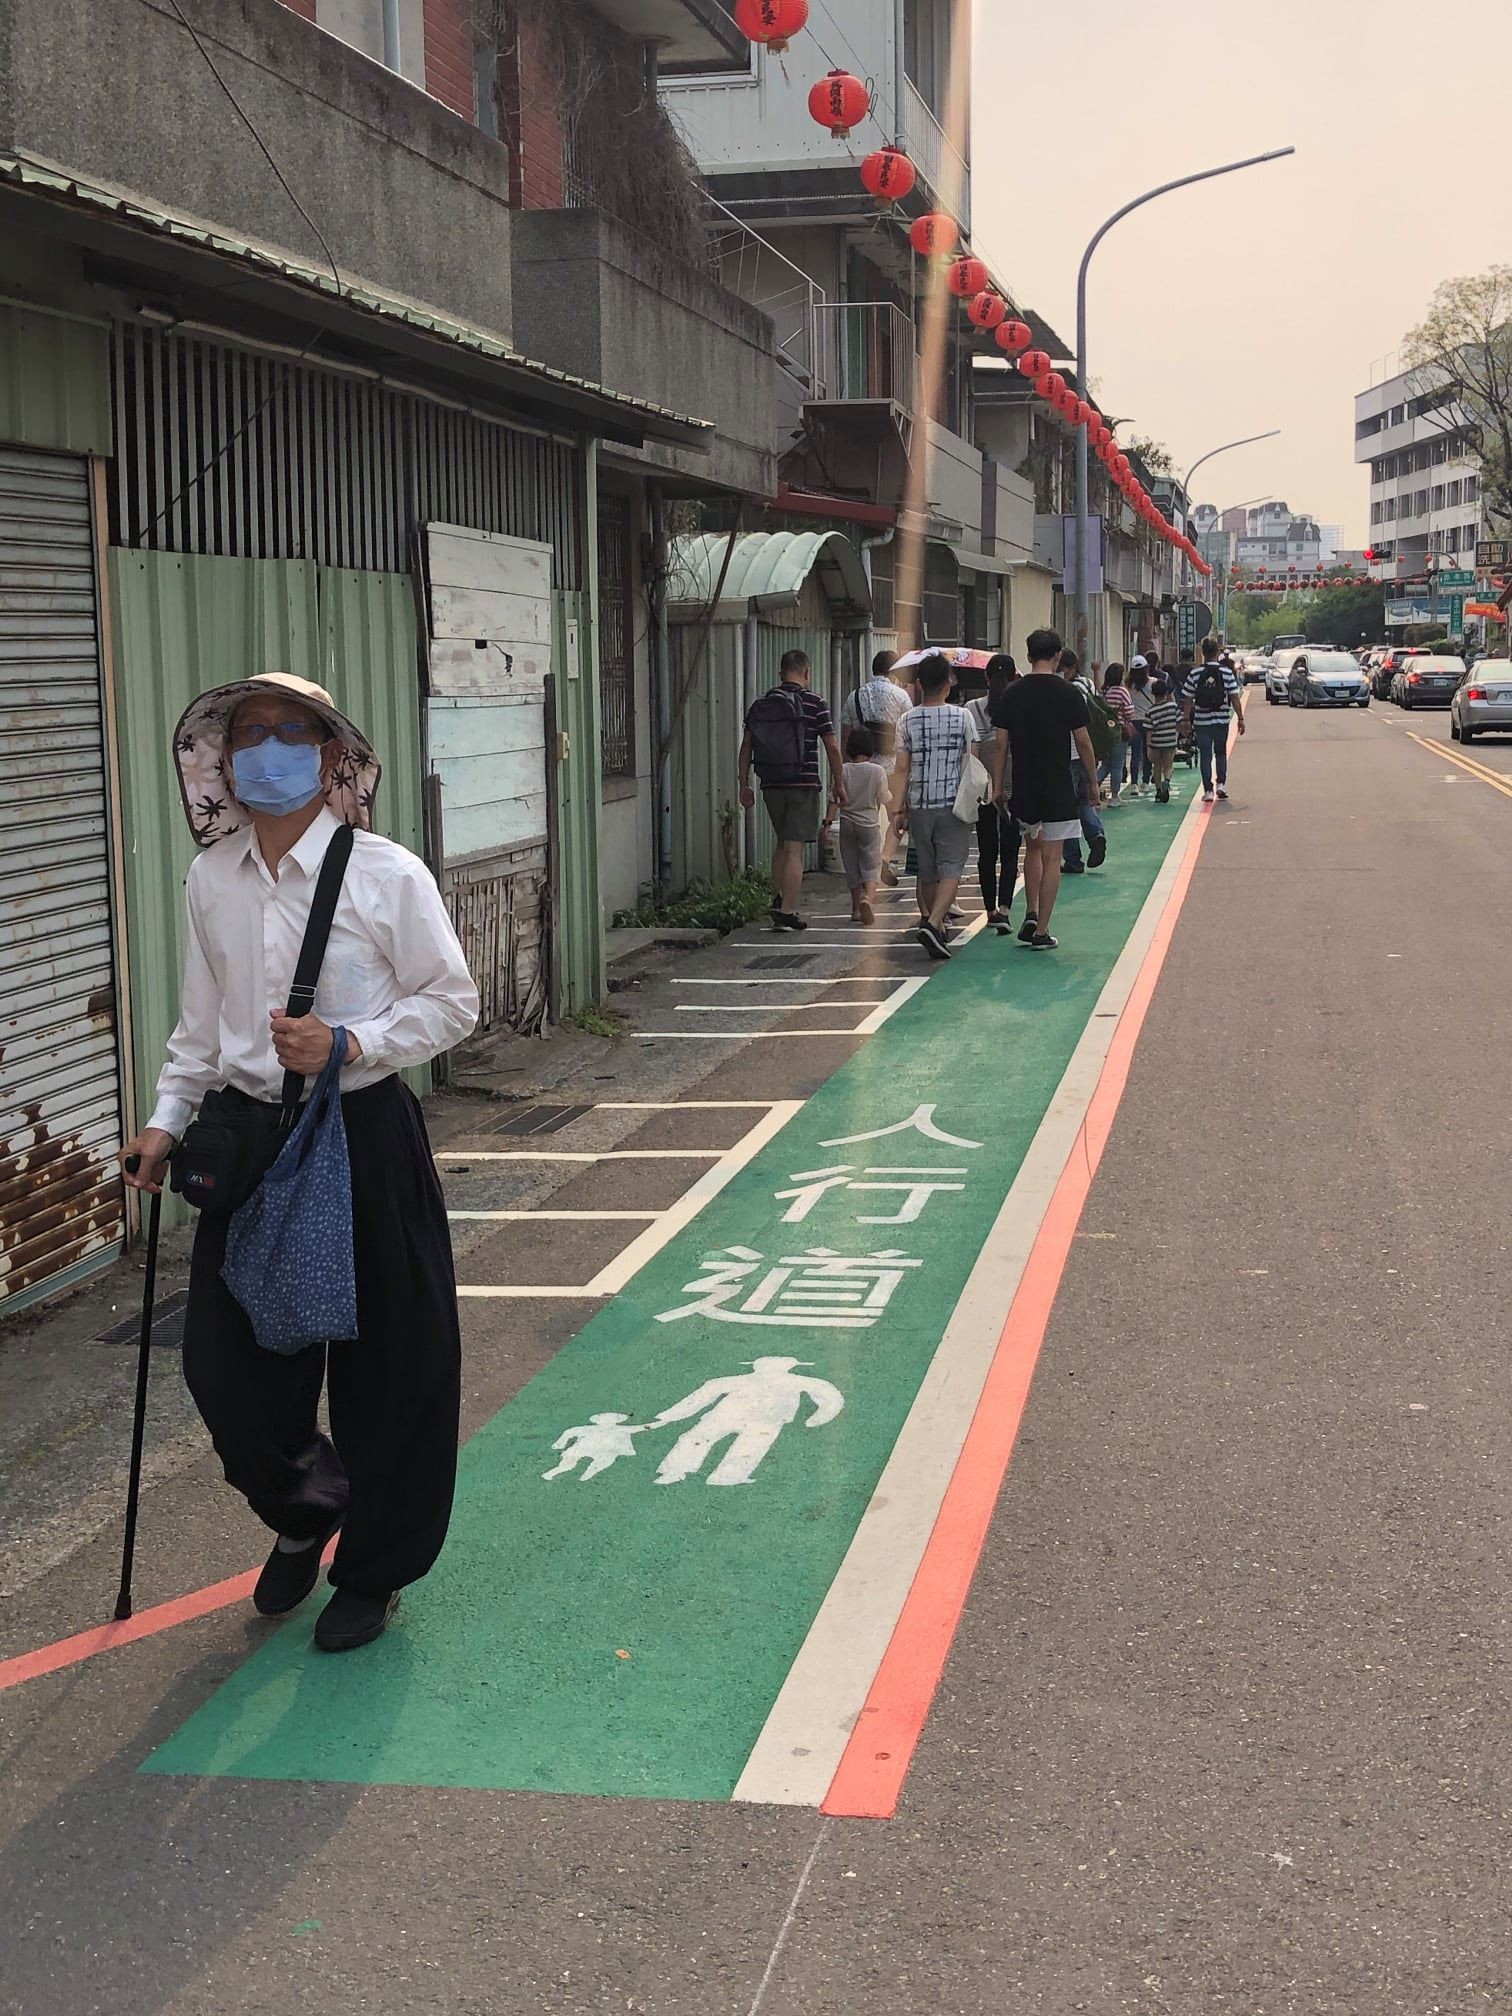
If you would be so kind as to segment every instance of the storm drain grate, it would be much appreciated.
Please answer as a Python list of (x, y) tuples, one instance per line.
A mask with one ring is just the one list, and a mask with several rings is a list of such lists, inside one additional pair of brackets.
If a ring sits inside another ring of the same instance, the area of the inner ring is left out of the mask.
[[(182, 1341), (184, 1314), (188, 1298), (187, 1291), (177, 1291), (161, 1299), (155, 1304), (150, 1341), (152, 1348), (177, 1347)], [(100, 1334), (96, 1341), (107, 1344), (138, 1343), (141, 1331), (141, 1320), (139, 1312)]]
[(747, 971), (789, 971), (813, 964), (816, 955), (811, 953), (764, 955), (747, 961)]
[(591, 1104), (559, 1105), (531, 1104), (510, 1115), (488, 1131), (498, 1134), (514, 1136), (554, 1135), (593, 1110)]

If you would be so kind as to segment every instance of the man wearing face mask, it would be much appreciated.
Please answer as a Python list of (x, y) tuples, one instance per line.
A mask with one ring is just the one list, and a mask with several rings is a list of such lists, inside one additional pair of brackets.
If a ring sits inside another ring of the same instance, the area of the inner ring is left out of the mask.
[[(324, 1543), (341, 1530), (330, 1577), (335, 1593), (316, 1623), (315, 1644), (336, 1652), (369, 1642), (384, 1631), (402, 1588), (430, 1570), (445, 1539), (454, 1485), (460, 1386), (460, 1338), (447, 1216), (419, 1105), (398, 1074), (454, 1046), (476, 1026), (479, 997), (434, 880), (417, 856), (370, 831), (380, 767), (371, 745), (319, 686), (278, 672), (200, 695), (174, 732), (185, 810), (199, 849), (186, 883), (188, 921), (182, 1002), (149, 1124), (121, 1153), (140, 1162), (125, 1180), (142, 1190), (160, 1189), (170, 1153), (209, 1091), (276, 1114), (288, 1069), (314, 1080), (330, 1055), (334, 1025), (348, 1032), (341, 1101), (349, 1151), (359, 1336), (281, 1356), (258, 1347), (246, 1316), (221, 1279), (228, 1215), (204, 1210), (197, 1226), (184, 1328), (184, 1375), (230, 1481), (277, 1536), (252, 1599), (263, 1616), (283, 1616), (315, 1589)], [(284, 1012), (326, 848), (343, 824), (355, 830), (310, 1014)], [(327, 1385), (330, 1438), (316, 1418), (323, 1382)]]

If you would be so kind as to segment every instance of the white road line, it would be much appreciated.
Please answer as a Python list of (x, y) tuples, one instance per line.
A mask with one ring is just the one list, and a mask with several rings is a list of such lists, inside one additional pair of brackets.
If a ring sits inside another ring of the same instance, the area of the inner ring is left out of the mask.
[(809, 1028), (781, 1031), (752, 1031), (734, 1030), (727, 1032), (689, 1031), (650, 1031), (636, 1032), (640, 1040), (682, 1040), (744, 1042), (764, 1040), (806, 1040), (813, 1037), (853, 1036), (862, 1032), (857, 1028), (836, 1029), (820, 1028)]
[[(788, 980), (672, 980), (674, 988), (844, 988), (851, 985), (851, 979), (843, 974), (829, 976), (829, 980), (804, 980), (801, 974), (793, 974)], [(689, 1105), (698, 1105), (698, 1101), (684, 1101)]]
[(592, 1151), (500, 1151), (457, 1149), (436, 1150), (436, 1160), (478, 1162), (533, 1162), (538, 1161), (589, 1164), (611, 1161), (713, 1159), (725, 1151), (717, 1148), (681, 1148), (671, 1149)]
[(456, 1292), (459, 1299), (597, 1299), (596, 1291), (589, 1287), (553, 1286), (524, 1286), (472, 1287), (459, 1285)]
[(597, 1222), (644, 1222), (654, 1220), (662, 1214), (655, 1211), (542, 1209), (531, 1211), (482, 1211), (448, 1210), (448, 1220), (463, 1222), (522, 1222), (536, 1220)]
[[(926, 973), (903, 980), (889, 999), (877, 1005), (872, 1012), (859, 1026), (858, 1032), (869, 1036), (875, 1034), (898, 1009), (927, 985), (933, 976)], [(862, 1004), (847, 1003), (848, 1007)]]
[(1094, 1009), (965, 1285), (847, 1554), (780, 1691), (734, 1791), (736, 1801), (818, 1806), (827, 1794), (917, 1571), (978, 1403), (1005, 1321), (1047, 1208), (1073, 1150), (1120, 1020), (1173, 887), (1201, 802), (1195, 794), (1173, 836), (1167, 857)]
[[(702, 1004), (676, 1004), (675, 1013), (713, 1015), (724, 1014), (775, 1015), (860, 1008), (873, 1009), (889, 1005), (886, 1001), (837, 1001), (831, 999), (810, 1003), (768, 1002), (754, 1005), (734, 1003)], [(901, 982), (905, 987), (911, 983)]]
[(581, 1297), (600, 1299), (619, 1293), (649, 1261), (717, 1195), (803, 1107), (803, 1100), (773, 1101), (765, 1114), (732, 1149), (719, 1152), (718, 1165), (708, 1170), (665, 1212), (598, 1272), (589, 1283), (581, 1287), (535, 1287), (523, 1286), (458, 1288), (459, 1296), (475, 1299), (525, 1299), (536, 1296), (558, 1299)]
[(660, 1102), (648, 1101), (598, 1102), (594, 1110), (609, 1111), (645, 1111), (650, 1112), (716, 1110), (769, 1110), (775, 1102), (767, 1100), (688, 1100)]
[(661, 1217), (594, 1277), (593, 1286), (596, 1293), (611, 1295), (623, 1289), (638, 1271), (699, 1213), (705, 1204), (720, 1192), (803, 1109), (803, 1100), (775, 1101), (768, 1113), (712, 1168), (704, 1173)]

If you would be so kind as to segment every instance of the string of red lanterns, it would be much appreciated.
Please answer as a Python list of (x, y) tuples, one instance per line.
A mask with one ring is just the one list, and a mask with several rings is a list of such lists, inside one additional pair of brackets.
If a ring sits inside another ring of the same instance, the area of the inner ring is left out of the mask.
[[(1175, 529), (1136, 478), (1103, 417), (1053, 367), (1049, 354), (1032, 346), (1032, 329), (1022, 319), (1010, 316), (1006, 299), (993, 287), (985, 261), (961, 250), (960, 226), (944, 212), (928, 212), (909, 225), (910, 246), (922, 258), (951, 258), (945, 281), (952, 295), (964, 302), (969, 323), (992, 337), (1039, 397), (1073, 428), (1086, 429), (1089, 445), (1135, 513), (1167, 542), (1180, 548), (1203, 576), (1213, 572), (1191, 541)], [(811, 116), (837, 139), (844, 139), (873, 112), (872, 92), (863, 80), (837, 67), (812, 86), (808, 100)], [(750, 41), (779, 55), (809, 23), (809, 0), (735, 0), (734, 20)], [(886, 210), (906, 198), (917, 185), (917, 168), (901, 147), (887, 144), (867, 155), (858, 168), (863, 188)]]

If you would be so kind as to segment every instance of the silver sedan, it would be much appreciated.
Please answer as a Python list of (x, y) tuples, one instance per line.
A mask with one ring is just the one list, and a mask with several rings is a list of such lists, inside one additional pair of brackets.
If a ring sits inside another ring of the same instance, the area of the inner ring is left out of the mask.
[(1480, 731), (1512, 732), (1512, 659), (1479, 659), (1457, 688), (1450, 702), (1450, 734), (1452, 739), (1468, 744)]

